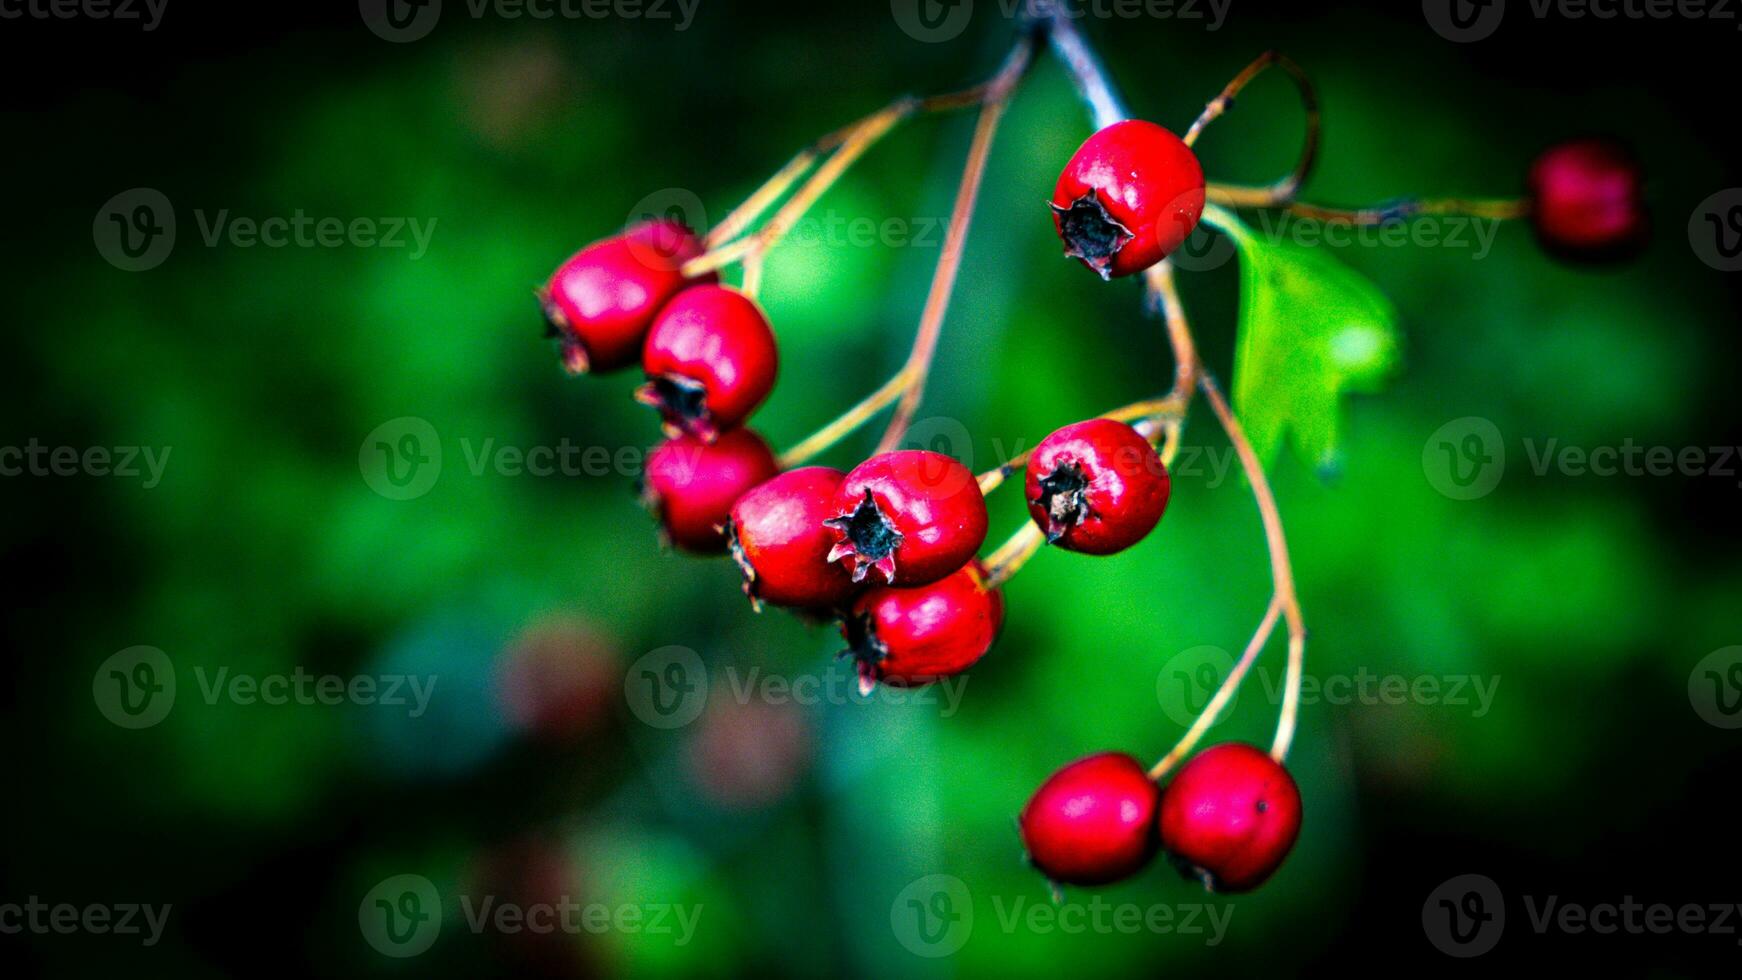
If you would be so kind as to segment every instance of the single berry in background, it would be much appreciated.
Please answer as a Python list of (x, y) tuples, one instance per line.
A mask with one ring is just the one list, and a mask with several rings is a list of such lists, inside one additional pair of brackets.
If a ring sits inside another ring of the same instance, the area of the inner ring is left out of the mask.
[(1089, 886), (1117, 882), (1143, 869), (1156, 852), (1155, 816), (1160, 792), (1139, 762), (1127, 754), (1109, 752), (1084, 757), (1057, 771), (1039, 787), (1019, 816), (1019, 829), (1031, 863), (1054, 883)]
[(914, 588), (878, 587), (863, 594), (842, 617), (841, 632), (849, 647), (845, 654), (855, 658), (862, 693), (868, 693), (877, 682), (899, 687), (919, 686), (962, 673), (985, 655), (994, 643), (1003, 622), (1004, 606), (1001, 591), (989, 585), (986, 569), (976, 560), (938, 581)]
[(1205, 179), (1197, 157), (1181, 139), (1160, 125), (1129, 119), (1109, 126), (1092, 135), (1074, 154), (1059, 177), (1050, 204), (1066, 256), (1078, 259), (1105, 279), (1132, 275), (1151, 267), (1179, 248), (1196, 227), (1205, 204)]
[(988, 524), (986, 504), (973, 473), (947, 455), (923, 450), (905, 450), (876, 455), (849, 472), (834, 496), (831, 516), (824, 522), (835, 538), (827, 560), (841, 563), (857, 582), (865, 580), (874, 573), (883, 584), (914, 586), (936, 581), (966, 565), (984, 541)]
[(1644, 246), (1649, 230), (1649, 216), (1643, 200), (1643, 178), (1637, 162), (1623, 146), (1602, 139), (1586, 139), (1559, 144), (1540, 155), (1529, 175), (1530, 217), (1544, 249), (1562, 258), (1597, 261), (1627, 258)]
[(549, 335), (558, 342), (563, 367), (573, 374), (608, 372), (628, 366), (640, 357), (646, 335), (658, 311), (670, 298), (692, 283), (713, 283), (718, 277), (712, 273), (691, 281), (680, 274), (681, 265), (704, 252), (703, 243), (681, 223), (665, 220), (637, 224), (623, 234), (590, 245), (562, 264), (537, 294), (549, 327)]
[(1122, 551), (1146, 537), (1160, 520), (1170, 497), (1169, 474), (1149, 440), (1125, 423), (1100, 418), (1067, 425), (1046, 437), (1035, 449), (1026, 466), (1026, 497), (1031, 516), (1052, 543), (1070, 550), (1098, 556)]
[(742, 811), (764, 810), (789, 796), (814, 763), (816, 737), (809, 713), (793, 699), (743, 698), (731, 695), (730, 680), (720, 680), (695, 724), (688, 727), (683, 761), (690, 781), (704, 798), (720, 808)]
[(1163, 792), (1157, 823), (1162, 844), (1183, 874), (1201, 880), (1210, 891), (1225, 893), (1246, 892), (1262, 884), (1283, 862), (1298, 837), (1301, 821), (1301, 798), (1296, 784), (1286, 769), (1257, 747), (1230, 742), (1207, 749), (1190, 760), (1176, 774)]
[(695, 553), (719, 553), (727, 550), (724, 529), (734, 505), (743, 494), (778, 473), (778, 462), (764, 441), (750, 430), (738, 429), (725, 433), (712, 443), (687, 435), (667, 440), (649, 455), (641, 489), (643, 504), (655, 514), (670, 545)]
[(828, 467), (805, 467), (780, 474), (745, 493), (732, 508), (727, 534), (732, 554), (744, 575), (743, 591), (754, 603), (767, 602), (778, 606), (811, 609), (836, 607), (859, 591), (848, 571), (827, 557), (836, 539), (823, 522), (829, 515), (834, 496), (846, 474)]
[(648, 380), (636, 397), (659, 410), (668, 435), (688, 434), (708, 440), (744, 422), (772, 391), (778, 368), (776, 341), (766, 317), (756, 301), (731, 287), (703, 284), (676, 294), (658, 314), (646, 338), (642, 361)]
[(600, 729), (612, 716), (612, 710), (622, 696), (623, 663), (618, 650), (606, 635), (589, 622), (577, 616), (560, 614), (538, 618), (503, 649), (496, 666), (497, 697), (509, 721), (524, 732), (546, 741), (559, 744), (576, 742)]

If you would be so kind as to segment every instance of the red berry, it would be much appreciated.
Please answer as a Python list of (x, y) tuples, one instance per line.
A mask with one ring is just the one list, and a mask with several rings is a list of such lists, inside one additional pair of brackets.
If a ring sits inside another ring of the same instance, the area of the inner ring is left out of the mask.
[(1300, 833), (1301, 801), (1297, 785), (1284, 767), (1250, 744), (1228, 743), (1204, 750), (1180, 769), (1163, 793), (1158, 822), (1162, 845), (1186, 875), (1200, 879), (1211, 891), (1230, 893), (1249, 891), (1264, 883), (1283, 861)]
[(755, 301), (731, 287), (707, 284), (680, 292), (659, 312), (646, 339), (642, 364), (649, 381), (638, 393), (638, 399), (660, 410), (668, 435), (689, 434), (709, 440), (745, 421), (773, 390), (778, 364), (776, 342), (766, 317)]
[(622, 368), (636, 361), (656, 313), (670, 298), (692, 282), (714, 282), (718, 277), (713, 272), (694, 280), (685, 279), (679, 272), (683, 263), (702, 254), (704, 246), (686, 227), (674, 221), (662, 220), (640, 224), (621, 235), (593, 243), (565, 262), (537, 292), (548, 322), (550, 335), (558, 341), (563, 365), (570, 373), (603, 372)]
[(824, 608), (840, 605), (858, 591), (849, 573), (839, 564), (827, 560), (835, 536), (823, 523), (844, 474), (828, 467), (805, 467), (781, 474), (745, 493), (733, 507), (727, 533), (732, 553), (744, 574), (744, 593), (755, 602), (764, 601), (785, 607)]
[(726, 540), (723, 529), (737, 500), (747, 491), (777, 474), (777, 461), (764, 441), (750, 430), (736, 429), (725, 433), (711, 444), (689, 435), (669, 440), (650, 453), (642, 486), (642, 502), (656, 514), (671, 545), (700, 554), (724, 552)]
[(1064, 426), (1039, 443), (1026, 466), (1026, 497), (1032, 518), (1047, 534), (1049, 542), (1073, 551), (1097, 555), (1114, 554), (1140, 541), (1156, 526), (1169, 501), (1170, 483), (1166, 469), (1150, 442), (1127, 424), (1107, 419), (1095, 419)]
[(1119, 881), (1141, 870), (1154, 855), (1157, 844), (1154, 821), (1160, 791), (1137, 760), (1123, 753), (1106, 752), (1085, 757), (1058, 770), (1042, 784), (1024, 808), (1019, 819), (1020, 832), (1032, 864), (1056, 884), (1098, 885)]
[(1541, 243), (1549, 251), (1564, 258), (1590, 260), (1624, 258), (1644, 244), (1649, 222), (1643, 199), (1643, 179), (1637, 163), (1626, 149), (1605, 140), (1587, 139), (1561, 144), (1546, 151), (1534, 164), (1529, 177), (1532, 220)]
[(1056, 227), (1065, 245), (1066, 257), (1077, 258), (1105, 279), (1132, 275), (1156, 264), (1178, 248), (1195, 229), (1205, 204), (1205, 179), (1197, 157), (1182, 140), (1163, 127), (1145, 121), (1129, 120), (1110, 125), (1091, 136), (1075, 153), (1059, 177), (1051, 202)]
[(1002, 624), (1004, 608), (1001, 591), (988, 585), (986, 569), (976, 561), (937, 582), (913, 588), (877, 587), (862, 595), (842, 619), (841, 632), (857, 662), (861, 691), (868, 693), (876, 682), (899, 687), (919, 686), (961, 673), (983, 657), (993, 644)]
[(497, 694), (507, 716), (517, 727), (554, 743), (573, 743), (597, 729), (611, 716), (611, 709), (622, 696), (622, 663), (616, 647), (587, 621), (571, 616), (549, 616), (533, 623), (503, 651), (497, 662)]
[(832, 530), (835, 542), (827, 560), (840, 562), (860, 582), (875, 568), (885, 584), (913, 586), (934, 582), (964, 566), (985, 540), (988, 522), (986, 504), (973, 474), (954, 459), (932, 451), (905, 450), (876, 455), (848, 473), (833, 499), (833, 516), (823, 523)]

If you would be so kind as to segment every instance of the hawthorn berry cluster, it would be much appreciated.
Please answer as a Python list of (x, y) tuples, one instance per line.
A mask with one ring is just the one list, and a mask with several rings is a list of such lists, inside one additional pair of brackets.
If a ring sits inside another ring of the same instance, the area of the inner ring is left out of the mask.
[[(1219, 388), (1198, 361), (1166, 260), (1215, 208), (1272, 208), (1319, 220), (1378, 224), (1449, 212), (1531, 219), (1545, 248), (1573, 258), (1609, 258), (1637, 248), (1647, 228), (1638, 168), (1624, 152), (1604, 141), (1579, 141), (1551, 149), (1531, 169), (1528, 197), (1514, 202), (1408, 201), (1355, 210), (1308, 205), (1296, 197), (1316, 154), (1318, 109), (1314, 92), (1299, 67), (1274, 52), (1259, 58), (1212, 100), (1185, 136), (1125, 115), (1099, 64), (1067, 17), (1043, 15), (1034, 22), (993, 79), (963, 92), (897, 102), (807, 148), (705, 239), (675, 220), (648, 221), (581, 250), (558, 268), (538, 293), (564, 368), (576, 374), (640, 366), (646, 380), (636, 398), (657, 411), (667, 440), (650, 455), (641, 493), (670, 545), (697, 554), (731, 554), (749, 600), (836, 622), (866, 692), (876, 684), (915, 687), (964, 672), (986, 655), (998, 637), (1006, 609), (1001, 586), (1044, 544), (1095, 557), (1124, 552), (1155, 530), (1169, 503), (1169, 466), (1192, 395), (1201, 389), (1236, 448), (1265, 520), (1276, 587), (1267, 615), (1239, 663), (1191, 730), (1159, 764), (1147, 770), (1123, 752), (1092, 754), (1052, 774), (1023, 809), (1018, 824), (1032, 864), (1056, 884), (1099, 885), (1129, 877), (1163, 849), (1182, 870), (1216, 891), (1256, 888), (1280, 866), (1300, 832), (1301, 796), (1283, 762), (1293, 733), (1305, 634), (1273, 497), (1261, 466)], [(1173, 392), (1057, 429), (1019, 460), (979, 477), (945, 454), (897, 447), (922, 393), (994, 131), (1010, 96), (1042, 43), (1050, 43), (1093, 110), (1099, 128), (1066, 162), (1048, 205), (1065, 253), (1108, 281), (1142, 274), (1153, 306), (1164, 312), (1178, 367)], [(942, 256), (910, 360), (889, 384), (780, 458), (746, 425), (774, 387), (780, 355), (769, 317), (755, 300), (763, 256), (859, 155), (909, 115), (976, 106), (979, 118)], [(1267, 189), (1208, 184), (1192, 144), (1255, 75), (1278, 65), (1295, 78), (1310, 120), (1307, 147), (1294, 174)], [(1191, 753), (1279, 622), (1287, 622), (1291, 681), (1272, 749), (1227, 743)], [(989, 528), (985, 496), (1020, 471), (1030, 522), (1007, 543), (981, 558)], [(848, 471), (805, 464), (891, 404), (897, 412), (876, 451)], [(735, 263), (744, 267), (740, 286), (722, 284), (717, 271)], [(750, 226), (791, 191), (785, 204), (753, 232)]]

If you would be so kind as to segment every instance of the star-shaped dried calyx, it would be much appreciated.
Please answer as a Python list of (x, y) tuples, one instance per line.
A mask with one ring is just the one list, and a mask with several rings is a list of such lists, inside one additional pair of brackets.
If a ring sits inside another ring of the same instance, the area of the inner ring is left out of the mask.
[(1049, 202), (1049, 206), (1058, 216), (1060, 234), (1066, 246), (1065, 255), (1085, 262), (1105, 279), (1110, 279), (1112, 259), (1135, 237), (1132, 231), (1113, 217), (1093, 192), (1076, 199), (1067, 209)]
[(847, 612), (842, 619), (848, 649), (842, 651), (840, 657), (852, 657), (855, 661), (861, 696), (869, 696), (881, 674), (880, 663), (890, 655), (887, 646), (877, 637), (874, 616), (868, 612)]
[(668, 435), (689, 434), (710, 442), (718, 433), (706, 400), (706, 388), (700, 383), (681, 375), (664, 374), (651, 379), (636, 391), (637, 400), (656, 409), (660, 414)]
[(1093, 511), (1087, 501), (1086, 494), (1091, 482), (1077, 463), (1068, 461), (1058, 464), (1053, 471), (1039, 480), (1039, 503), (1047, 516), (1046, 532), (1048, 543), (1055, 543), (1072, 528), (1093, 516)]
[(852, 513), (823, 521), (824, 525), (839, 531), (845, 536), (828, 552), (827, 561), (834, 562), (850, 556), (855, 559), (852, 574), (853, 582), (862, 582), (873, 567), (883, 576), (885, 583), (893, 582), (896, 570), (895, 553), (904, 538), (883, 513), (870, 490), (866, 490), (864, 496)]

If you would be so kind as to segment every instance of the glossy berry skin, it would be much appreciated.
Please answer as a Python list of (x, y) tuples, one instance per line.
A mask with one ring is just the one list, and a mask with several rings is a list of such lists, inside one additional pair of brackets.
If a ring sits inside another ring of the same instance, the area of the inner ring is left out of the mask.
[(691, 281), (680, 274), (682, 264), (704, 253), (702, 241), (678, 222), (663, 220), (636, 225), (625, 233), (590, 245), (562, 264), (537, 294), (549, 326), (549, 335), (558, 342), (562, 364), (572, 374), (613, 371), (634, 363), (641, 355), (644, 341), (657, 312), (673, 296), (692, 283), (713, 283), (718, 277), (712, 273)]
[(1283, 861), (1300, 834), (1301, 800), (1296, 784), (1285, 768), (1260, 749), (1242, 743), (1227, 743), (1200, 752), (1178, 771), (1163, 793), (1157, 822), (1162, 845), (1185, 875), (1201, 880), (1209, 890), (1224, 893), (1246, 892), (1264, 883)]
[(831, 608), (843, 604), (860, 589), (841, 565), (827, 560), (835, 536), (821, 523), (830, 515), (829, 508), (845, 474), (827, 467), (806, 467), (782, 473), (746, 492), (732, 508), (727, 533), (733, 555), (744, 574), (743, 590), (753, 603), (810, 609)]
[(1085, 757), (1062, 768), (1049, 777), (1032, 796), (1019, 817), (1019, 829), (1031, 863), (1054, 883), (1087, 886), (1108, 884), (1128, 877), (1143, 869), (1156, 852), (1155, 816), (1160, 792), (1137, 760), (1126, 754), (1109, 752)]
[(849, 472), (834, 496), (830, 518), (824, 522), (835, 538), (827, 560), (841, 563), (856, 582), (870, 579), (905, 588), (934, 582), (958, 570), (972, 558), (986, 538), (988, 520), (986, 504), (973, 473), (945, 454), (920, 450), (905, 450), (876, 455)]
[(779, 366), (775, 339), (766, 316), (756, 302), (733, 288), (717, 285), (702, 285), (678, 293), (658, 314), (647, 336), (643, 352), (643, 368), (649, 380), (636, 397), (660, 411), (668, 435), (689, 434), (709, 441), (744, 422), (772, 391)]
[(963, 672), (984, 656), (995, 642), (1003, 621), (1004, 605), (1000, 590), (989, 586), (985, 568), (976, 560), (937, 582), (912, 588), (876, 587), (862, 595), (842, 618), (841, 632), (849, 647), (845, 654), (855, 657), (862, 693), (868, 693), (876, 682), (898, 687), (917, 687)]
[(1090, 137), (1074, 154), (1059, 177), (1050, 203), (1057, 229), (1065, 244), (1065, 256), (1078, 259), (1105, 279), (1128, 276), (1153, 266), (1178, 248), (1195, 229), (1205, 204), (1205, 179), (1198, 159), (1179, 137), (1159, 125), (1139, 120), (1127, 120), (1108, 126)]
[(1623, 147), (1604, 140), (1588, 139), (1563, 143), (1545, 152), (1533, 165), (1529, 179), (1531, 219), (1544, 249), (1562, 258), (1596, 261), (1629, 257), (1643, 245), (1648, 233), (1649, 219), (1643, 199), (1643, 179), (1637, 163)]
[(649, 455), (641, 489), (643, 503), (658, 519), (668, 543), (683, 550), (704, 554), (725, 552), (727, 541), (723, 530), (734, 504), (744, 493), (778, 473), (777, 461), (764, 440), (749, 430), (735, 429), (709, 443), (690, 435), (669, 439)]
[(1169, 501), (1170, 481), (1165, 467), (1149, 441), (1124, 422), (1095, 418), (1060, 428), (1042, 441), (1031, 455), (1026, 472), (1026, 497), (1032, 518), (1047, 533), (1048, 541), (1069, 550), (1096, 555), (1114, 554), (1144, 539), (1157, 525)]

